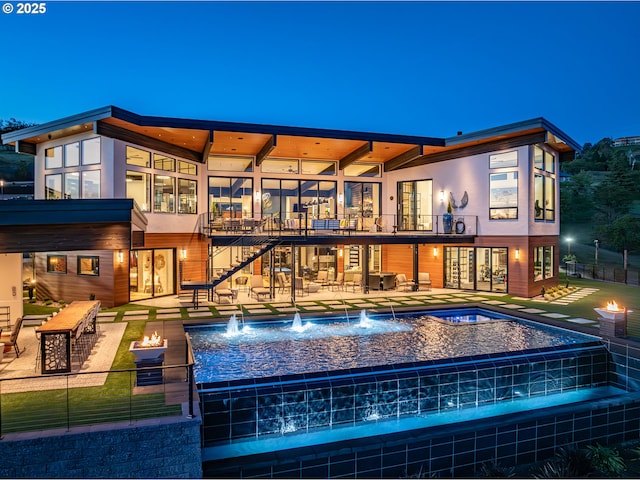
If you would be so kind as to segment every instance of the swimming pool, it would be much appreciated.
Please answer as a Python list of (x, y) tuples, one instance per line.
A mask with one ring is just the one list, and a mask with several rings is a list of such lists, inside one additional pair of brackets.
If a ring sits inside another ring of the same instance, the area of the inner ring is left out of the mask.
[(363, 313), (353, 318), (298, 319), (294, 326), (294, 319), (241, 326), (231, 334), (225, 324), (188, 328), (196, 361), (195, 370), (196, 381), (201, 384), (290, 375), (394, 365), (508, 352), (514, 352), (576, 344), (598, 340), (593, 337), (520, 319), (488, 310), (467, 308), (398, 315)]

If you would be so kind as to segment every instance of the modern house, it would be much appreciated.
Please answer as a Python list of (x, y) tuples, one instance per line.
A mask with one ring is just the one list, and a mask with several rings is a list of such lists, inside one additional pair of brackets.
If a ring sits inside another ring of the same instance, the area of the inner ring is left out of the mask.
[[(220, 281), (231, 287), (250, 286), (249, 278), (262, 275), (266, 289), (286, 288), (279, 280), (292, 284), (291, 295), (309, 295), (314, 284), (346, 283), (362, 290), (390, 288), (398, 273), (416, 282), (421, 274), (428, 273), (433, 286), (508, 293), (529, 297), (558, 282), (559, 248), (559, 162), (573, 159), (580, 146), (554, 125), (541, 118), (447, 138), (440, 138), (144, 116), (111, 106), (2, 135), (2, 140), (20, 152), (35, 156), (35, 195), (34, 206), (61, 206), (55, 217), (62, 227), (49, 226), (45, 212), (37, 228), (40, 237), (61, 239), (56, 251), (14, 241), (12, 251), (34, 252), (38, 296), (69, 301), (98, 295), (104, 307), (197, 289), (211, 291)], [(118, 224), (117, 232), (97, 243), (79, 241), (105, 218), (102, 208), (116, 205), (128, 214), (107, 219)], [(0, 231), (20, 224), (21, 213), (15, 211), (0, 227)], [(65, 236), (65, 201), (72, 234)], [(89, 211), (76, 206), (88, 199)]]

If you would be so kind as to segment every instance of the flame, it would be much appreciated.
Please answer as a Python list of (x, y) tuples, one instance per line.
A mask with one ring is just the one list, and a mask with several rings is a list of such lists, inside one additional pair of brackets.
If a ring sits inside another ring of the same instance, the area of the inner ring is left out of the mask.
[(612, 302), (607, 302), (607, 305), (606, 310), (609, 311), (618, 311), (622, 310), (618, 307), (618, 304), (614, 301), (610, 301)]
[(155, 347), (160, 346), (164, 343), (162, 339), (158, 334), (156, 330), (151, 337), (145, 336), (141, 344), (142, 347)]

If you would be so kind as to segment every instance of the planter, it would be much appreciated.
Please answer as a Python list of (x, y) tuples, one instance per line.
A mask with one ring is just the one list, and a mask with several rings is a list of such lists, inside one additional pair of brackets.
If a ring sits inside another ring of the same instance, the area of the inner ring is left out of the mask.
[(444, 233), (447, 234), (451, 234), (453, 230), (453, 215), (448, 213), (447, 213), (443, 215), (443, 225)]

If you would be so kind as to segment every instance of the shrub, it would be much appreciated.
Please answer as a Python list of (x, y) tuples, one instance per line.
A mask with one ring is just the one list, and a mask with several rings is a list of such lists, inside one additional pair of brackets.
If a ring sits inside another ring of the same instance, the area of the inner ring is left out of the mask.
[(625, 462), (617, 450), (599, 444), (587, 446), (587, 457), (590, 461), (593, 469), (606, 474), (621, 474), (626, 468)]

